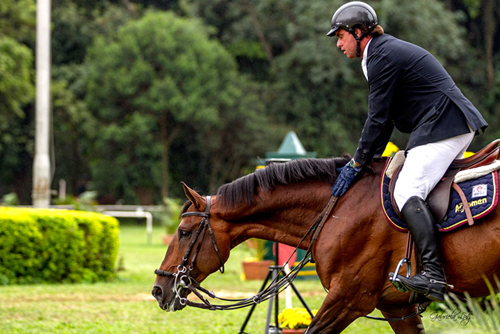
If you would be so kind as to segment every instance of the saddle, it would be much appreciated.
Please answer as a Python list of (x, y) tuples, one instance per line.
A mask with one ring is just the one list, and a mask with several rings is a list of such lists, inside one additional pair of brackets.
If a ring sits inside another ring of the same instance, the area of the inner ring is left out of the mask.
[[(488, 165), (497, 160), (500, 154), (500, 139), (496, 139), (475, 154), (467, 158), (454, 160), (441, 180), (431, 192), (427, 198), (426, 202), (428, 203), (431, 212), (437, 222), (441, 221), (447, 213), (450, 200), (450, 193), (452, 188), (458, 193), (462, 201), (469, 225), (473, 225), (473, 217), (466, 198), (462, 190), (454, 181), (455, 177), (460, 171), (472, 169)], [(404, 162), (404, 157), (394, 157), (394, 162), (400, 166), (390, 166), (392, 175), (390, 175), (389, 191), (394, 210), (399, 217), (402, 217), (394, 200), (394, 188), (398, 177)]]

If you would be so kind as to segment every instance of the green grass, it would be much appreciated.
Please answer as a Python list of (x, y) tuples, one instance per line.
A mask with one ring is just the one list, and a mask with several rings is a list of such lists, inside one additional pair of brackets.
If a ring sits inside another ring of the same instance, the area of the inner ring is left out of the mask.
[[(62, 285), (20, 285), (0, 287), (0, 333), (150, 333), (213, 334), (238, 333), (249, 309), (213, 312), (194, 308), (187, 308), (180, 312), (168, 313), (160, 310), (150, 293), (155, 278), (154, 269), (158, 268), (166, 252), (166, 246), (161, 244), (162, 228), (154, 227), (153, 245), (148, 245), (144, 226), (124, 225), (120, 231), (120, 255), (123, 259), (125, 270), (120, 272), (116, 280), (109, 283)], [(255, 294), (261, 286), (262, 281), (241, 281), (241, 260), (249, 255), (244, 247), (237, 247), (232, 253), (226, 267), (226, 274), (215, 273), (202, 285), (218, 294)], [(317, 280), (294, 281), (299, 290), (311, 308), (318, 309), (326, 294)], [(353, 323), (344, 333), (352, 334), (363, 333), (393, 333), (387, 323), (362, 318)], [(474, 333), (473, 328), (443, 321), (431, 321), (428, 315), (423, 319), (428, 333)], [(248, 333), (264, 333), (268, 302), (263, 302), (257, 306), (245, 330)], [(284, 292), (280, 296), (280, 308), (285, 308)], [(301, 307), (299, 300), (294, 296), (293, 307)], [(378, 311), (373, 315), (380, 316)]]

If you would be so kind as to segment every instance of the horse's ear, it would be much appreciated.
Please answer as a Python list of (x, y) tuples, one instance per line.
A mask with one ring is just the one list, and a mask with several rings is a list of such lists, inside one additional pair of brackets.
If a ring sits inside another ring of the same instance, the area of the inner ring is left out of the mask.
[(204, 211), (206, 206), (206, 202), (205, 198), (192, 189), (187, 186), (184, 182), (181, 182), (183, 188), (186, 196), (188, 198), (198, 211)]

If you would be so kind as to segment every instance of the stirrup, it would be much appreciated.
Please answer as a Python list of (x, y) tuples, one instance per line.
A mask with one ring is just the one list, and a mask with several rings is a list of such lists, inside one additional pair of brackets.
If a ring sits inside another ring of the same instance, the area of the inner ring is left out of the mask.
[(398, 291), (405, 292), (409, 292), (408, 288), (401, 281), (398, 277), (399, 275), (399, 271), (403, 264), (406, 264), (407, 270), (407, 272), (406, 277), (409, 278), (411, 274), (411, 263), (410, 259), (406, 258), (401, 259), (398, 264), (394, 272), (389, 273), (389, 279), (393, 285)]

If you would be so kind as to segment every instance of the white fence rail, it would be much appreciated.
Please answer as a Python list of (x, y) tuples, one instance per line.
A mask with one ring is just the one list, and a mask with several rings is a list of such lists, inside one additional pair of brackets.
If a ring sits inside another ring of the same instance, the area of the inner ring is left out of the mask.
[(101, 212), (105, 215), (116, 217), (139, 218), (146, 218), (146, 222), (147, 242), (148, 244), (152, 244), (153, 219), (153, 217), (151, 213), (143, 210), (141, 207), (138, 207), (136, 211), (107, 211)]

